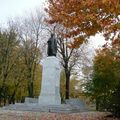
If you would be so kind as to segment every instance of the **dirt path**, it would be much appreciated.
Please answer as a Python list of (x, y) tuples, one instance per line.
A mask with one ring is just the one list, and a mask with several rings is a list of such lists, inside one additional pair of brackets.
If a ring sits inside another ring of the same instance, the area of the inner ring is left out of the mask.
[(54, 113), (48, 113), (32, 112), (15, 111), (5, 110), (0, 110), (0, 120), (120, 120), (120, 119), (106, 118), (104, 117), (109, 113), (97, 112), (90, 112), (76, 113), (70, 114)]

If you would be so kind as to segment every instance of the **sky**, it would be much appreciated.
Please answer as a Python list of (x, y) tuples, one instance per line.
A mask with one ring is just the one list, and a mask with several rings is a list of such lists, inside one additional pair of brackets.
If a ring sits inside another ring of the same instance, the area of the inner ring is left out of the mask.
[(27, 11), (35, 9), (36, 6), (38, 8), (40, 5), (40, 8), (44, 6), (44, 4), (42, 4), (46, 1), (44, 0), (0, 0), (0, 23), (5, 23), (9, 20), (7, 19), (13, 18), (19, 16), (21, 16), (23, 14)]
[(104, 45), (105, 44), (105, 40), (103, 36), (101, 35), (103, 34), (97, 34), (94, 36), (90, 37), (90, 42), (89, 46), (93, 48), (94, 49), (95, 49)]

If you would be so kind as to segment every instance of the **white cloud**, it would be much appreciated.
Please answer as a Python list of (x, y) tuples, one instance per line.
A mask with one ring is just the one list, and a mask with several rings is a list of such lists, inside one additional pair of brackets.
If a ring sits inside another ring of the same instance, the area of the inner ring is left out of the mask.
[(94, 36), (90, 37), (90, 43), (89, 43), (92, 48), (95, 49), (99, 47), (101, 47), (106, 43), (105, 39), (102, 34), (97, 34)]

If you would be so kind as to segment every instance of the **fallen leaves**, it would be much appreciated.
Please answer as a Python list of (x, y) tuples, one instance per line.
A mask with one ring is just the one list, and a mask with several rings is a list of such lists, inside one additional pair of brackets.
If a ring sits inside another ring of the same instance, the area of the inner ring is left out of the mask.
[(117, 119), (110, 119), (105, 118), (105, 116), (110, 114), (111, 113), (99, 112), (85, 112), (68, 114), (66, 113), (49, 113), (33, 112), (27, 112), (23, 111), (25, 112), (20, 111), (22, 112), (18, 111), (19, 112), (14, 111), (2, 112), (2, 114), (0, 110), (0, 120), (120, 120), (116, 118)]

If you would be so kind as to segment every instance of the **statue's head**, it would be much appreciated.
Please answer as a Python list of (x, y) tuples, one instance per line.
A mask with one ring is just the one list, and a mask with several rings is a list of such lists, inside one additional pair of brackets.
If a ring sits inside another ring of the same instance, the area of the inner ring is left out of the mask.
[(54, 37), (54, 33), (51, 33), (51, 37)]

